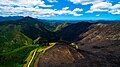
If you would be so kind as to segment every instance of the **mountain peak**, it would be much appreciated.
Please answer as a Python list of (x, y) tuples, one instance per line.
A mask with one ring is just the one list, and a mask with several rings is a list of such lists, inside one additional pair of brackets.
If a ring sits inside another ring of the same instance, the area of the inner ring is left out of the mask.
[(37, 19), (27, 16), (23, 18), (19, 21), (26, 22), (39, 22)]
[(22, 19), (35, 19), (31, 17), (29, 17), (31, 16), (27, 16)]

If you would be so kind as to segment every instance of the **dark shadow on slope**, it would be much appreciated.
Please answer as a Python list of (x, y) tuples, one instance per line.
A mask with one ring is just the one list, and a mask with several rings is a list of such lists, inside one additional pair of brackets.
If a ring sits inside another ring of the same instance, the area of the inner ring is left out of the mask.
[(83, 33), (84, 33), (89, 30), (89, 28), (92, 24), (93, 23), (84, 22), (80, 22), (78, 23), (72, 24), (66, 27), (61, 30), (56, 32), (57, 33), (59, 38), (60, 38), (60, 40), (72, 42), (82, 39), (82, 37), (78, 37)]

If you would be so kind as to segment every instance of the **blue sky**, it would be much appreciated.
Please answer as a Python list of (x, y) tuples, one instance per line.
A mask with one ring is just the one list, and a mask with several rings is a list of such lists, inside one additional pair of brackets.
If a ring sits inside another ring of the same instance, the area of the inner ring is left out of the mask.
[(45, 19), (63, 20), (120, 20), (120, 1), (118, 0), (0, 0), (0, 16), (6, 17), (11, 16), (29, 16), (34, 18)]

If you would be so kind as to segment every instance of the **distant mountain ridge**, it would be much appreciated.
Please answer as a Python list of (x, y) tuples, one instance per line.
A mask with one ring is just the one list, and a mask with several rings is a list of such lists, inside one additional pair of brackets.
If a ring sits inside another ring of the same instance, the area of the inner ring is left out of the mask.
[(21, 16), (15, 16), (11, 17), (13, 16), (5, 17), (0, 16), (0, 22), (13, 20), (18, 20), (24, 18)]
[[(52, 23), (62, 23), (66, 22), (71, 23), (83, 22), (96, 23), (96, 22), (103, 23), (113, 23), (120, 22), (120, 20), (57, 20), (53, 19), (55, 20), (49, 19), (43, 19), (33, 18), (36, 19), (39, 21), (44, 22), (45, 22), (49, 23), (47, 22)], [(0, 16), (0, 22), (14, 20), (18, 20), (24, 18), (26, 17), (20, 16), (10, 16), (6, 17)], [(28, 17), (30, 16), (25, 16)], [(32, 17), (31, 16), (31, 18), (32, 18)]]

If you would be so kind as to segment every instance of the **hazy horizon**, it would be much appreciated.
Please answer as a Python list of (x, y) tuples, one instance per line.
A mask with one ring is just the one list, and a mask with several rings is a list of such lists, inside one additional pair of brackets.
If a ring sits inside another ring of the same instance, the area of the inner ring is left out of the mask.
[[(31, 17), (32, 18), (40, 20), (44, 20), (53, 21), (120, 21), (120, 19), (63, 19), (57, 18), (59, 19), (54, 18), (56, 19), (52, 18), (54, 19), (48, 18), (37, 18)], [(23, 16), (0, 16), (1, 19), (5, 21), (12, 20), (17, 20), (27, 17), (28, 17), (30, 16), (24, 16), (26, 17)], [(7, 20), (5, 19), (10, 18)]]

